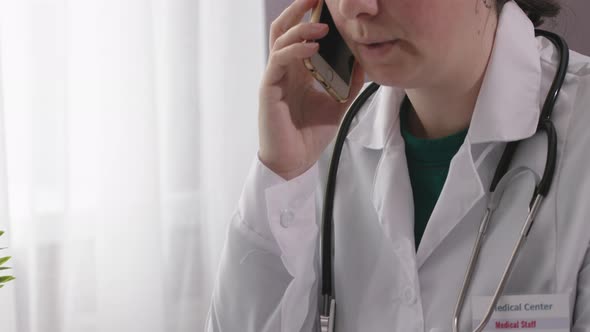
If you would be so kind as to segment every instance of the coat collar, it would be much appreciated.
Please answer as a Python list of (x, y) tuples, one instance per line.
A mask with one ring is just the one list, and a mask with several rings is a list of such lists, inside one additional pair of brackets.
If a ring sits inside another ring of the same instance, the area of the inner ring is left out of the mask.
[[(468, 133), (469, 141), (473, 144), (489, 142), (502, 142), (519, 140), (530, 137), (535, 133), (540, 113), (540, 98), (541, 68), (538, 45), (534, 32), (534, 27), (524, 12), (514, 2), (507, 2), (502, 11), (497, 29), (495, 43), (473, 114)], [(400, 88), (382, 86), (365, 104), (348, 135), (348, 139), (371, 149), (383, 149), (387, 139), (393, 135), (392, 141), (394, 145), (401, 137), (399, 133), (399, 111), (405, 92)]]
[(369, 149), (382, 150), (388, 138), (392, 136), (396, 130), (399, 135), (399, 110), (405, 94), (403, 89), (381, 86), (365, 103), (357, 115), (347, 137), (349, 141), (355, 142)]

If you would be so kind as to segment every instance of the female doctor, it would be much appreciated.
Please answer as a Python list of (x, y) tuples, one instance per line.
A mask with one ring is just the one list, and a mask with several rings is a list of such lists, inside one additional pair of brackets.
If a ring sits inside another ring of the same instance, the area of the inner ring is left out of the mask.
[[(334, 292), (337, 298), (335, 326), (337, 332), (452, 331), (455, 308), (482, 216), (491, 199), (488, 188), (507, 142), (522, 140), (512, 161), (498, 206), (489, 226), (464, 304), (460, 308), (459, 331), (472, 331), (483, 316), (519, 236), (536, 183), (542, 175), (547, 153), (547, 138), (536, 132), (542, 106), (558, 66), (559, 55), (554, 45), (543, 37), (535, 37), (534, 28), (545, 17), (554, 16), (559, 9), (551, 0), (326, 0), (337, 27), (358, 60), (354, 75), (353, 96), (361, 90), (364, 76), (381, 85), (359, 112), (346, 139), (340, 161), (334, 207)], [(327, 26), (300, 22), (316, 0), (295, 0), (271, 26), (269, 62), (260, 88), (259, 149), (229, 230), (206, 327), (208, 332), (318, 331), (319, 238), (323, 195), (333, 140), (347, 107), (334, 101), (329, 95), (316, 89), (301, 61), (318, 51), (318, 44), (301, 42), (318, 39), (327, 34)], [(557, 162), (554, 180), (512, 272), (492, 318), (490, 329), (551, 329), (555, 331), (590, 331), (590, 61), (587, 57), (571, 52), (566, 78), (552, 116), (557, 134)]]

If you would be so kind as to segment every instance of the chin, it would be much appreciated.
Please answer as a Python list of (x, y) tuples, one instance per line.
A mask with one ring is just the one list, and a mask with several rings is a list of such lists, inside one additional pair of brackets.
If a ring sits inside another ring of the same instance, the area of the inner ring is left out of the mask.
[(408, 83), (408, 75), (402, 71), (394, 70), (375, 70), (365, 69), (366, 75), (369, 81), (374, 82), (380, 85), (387, 86), (397, 87), (402, 88), (407, 88)]
[[(380, 85), (395, 87), (406, 89), (411, 89), (426, 85), (425, 84), (424, 80), (420, 80), (418, 71), (415, 65), (381, 65), (377, 66), (373, 65), (363, 66), (367, 79)], [(426, 77), (426, 81), (430, 78)]]

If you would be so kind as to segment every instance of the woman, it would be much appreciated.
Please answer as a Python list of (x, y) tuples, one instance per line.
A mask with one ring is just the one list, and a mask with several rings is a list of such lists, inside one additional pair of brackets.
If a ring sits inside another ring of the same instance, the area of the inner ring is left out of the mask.
[[(358, 61), (354, 75), (353, 96), (361, 89), (364, 76), (382, 85), (362, 108), (346, 140), (340, 163), (334, 213), (335, 228), (334, 289), (337, 299), (336, 331), (450, 331), (455, 307), (480, 221), (491, 198), (487, 191), (506, 142), (522, 140), (510, 167), (512, 172), (487, 234), (459, 324), (462, 331), (470, 331), (483, 316), (481, 307), (494, 292), (526, 216), (537, 178), (543, 173), (547, 148), (545, 135), (535, 135), (541, 107), (559, 64), (558, 52), (547, 39), (535, 37), (534, 28), (544, 17), (556, 15), (558, 8), (551, 0), (447, 0), (326, 0), (334, 21)], [(260, 148), (229, 231), (207, 327), (207, 331), (317, 331), (318, 309), (318, 250), (320, 215), (332, 142), (347, 106), (339, 104), (317, 89), (300, 61), (318, 51), (317, 44), (300, 42), (319, 39), (327, 33), (326, 25), (299, 23), (305, 13), (315, 5), (315, 0), (296, 0), (271, 26), (269, 63), (260, 88)], [(572, 52), (567, 77), (553, 114), (558, 137), (557, 169), (554, 183), (538, 215), (506, 287), (497, 312), (508, 311), (511, 319), (493, 318), (491, 328), (540, 327), (578, 331), (590, 331), (590, 220), (589, 193), (590, 99), (590, 59)]]

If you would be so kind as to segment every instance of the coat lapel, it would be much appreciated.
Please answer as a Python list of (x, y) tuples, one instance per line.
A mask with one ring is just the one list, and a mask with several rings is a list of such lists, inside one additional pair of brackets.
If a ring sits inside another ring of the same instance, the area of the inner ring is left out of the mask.
[(399, 109), (405, 95), (404, 90), (383, 86), (365, 103), (365, 107), (358, 113), (347, 139), (361, 145), (368, 149), (375, 150), (381, 153), (373, 178), (372, 189), (372, 204), (378, 216), (380, 224), (386, 236), (398, 247), (402, 244), (407, 247), (411, 246), (413, 251), (413, 241), (407, 241), (413, 238), (413, 221), (414, 215), (411, 185), (409, 179), (403, 139), (401, 137), (399, 123)]
[(413, 236), (414, 230), (413, 226), (414, 214), (412, 192), (403, 145), (399, 146), (385, 148), (375, 173), (373, 191), (373, 205), (379, 217), (379, 221), (387, 237), (397, 246), (404, 245), (410, 251), (414, 251), (414, 241), (406, 241), (415, 237)]
[(448, 176), (442, 191), (435, 207), (432, 213), (419, 246), (417, 254), (417, 264), (418, 269), (443, 240), (485, 194), (485, 191), (474, 162), (471, 152), (470, 144), (467, 142), (460, 149), (452, 160)]

